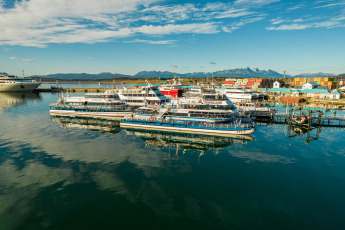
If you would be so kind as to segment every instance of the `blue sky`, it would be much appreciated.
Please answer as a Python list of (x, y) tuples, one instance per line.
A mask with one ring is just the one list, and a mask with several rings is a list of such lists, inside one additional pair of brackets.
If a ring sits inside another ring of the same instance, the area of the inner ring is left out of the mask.
[(219, 70), (238, 68), (247, 68), (272, 69), (281, 73), (286, 70), (288, 74), (314, 73), (321, 72), (337, 74), (345, 73), (345, 0), (288, 1), (276, 0), (192, 1), (154, 0), (32, 0), (23, 1), (0, 0), (0, 72), (18, 75), (24, 70), (27, 75), (58, 73), (90, 73), (111, 72), (131, 75), (143, 70), (169, 71), (181, 73), (192, 72), (211, 72)]

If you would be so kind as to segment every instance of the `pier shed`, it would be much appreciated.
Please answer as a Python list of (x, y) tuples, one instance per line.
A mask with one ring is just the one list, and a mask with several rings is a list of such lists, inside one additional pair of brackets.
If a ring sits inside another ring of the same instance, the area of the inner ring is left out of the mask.
[(288, 88), (272, 88), (266, 91), (269, 94), (280, 95), (285, 96), (289, 96), (292, 92), (292, 90)]
[(331, 99), (341, 99), (342, 94), (337, 90), (336, 89), (331, 92), (331, 97), (332, 95)]
[(319, 85), (317, 83), (313, 82), (308, 82), (302, 85), (302, 90), (307, 89), (314, 89), (318, 87)]
[(301, 94), (303, 94), (307, 96), (308, 97), (314, 98), (327, 99), (340, 99), (341, 97), (341, 93), (337, 90), (335, 90), (331, 92), (327, 89), (303, 89), (301, 92)]

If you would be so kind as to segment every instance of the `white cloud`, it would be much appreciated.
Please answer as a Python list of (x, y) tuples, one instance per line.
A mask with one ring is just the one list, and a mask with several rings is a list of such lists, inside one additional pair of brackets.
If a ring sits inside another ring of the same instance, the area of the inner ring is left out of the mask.
[(251, 12), (241, 9), (230, 9), (230, 10), (219, 13), (216, 17), (217, 18), (233, 18), (242, 17), (248, 15), (254, 14), (255, 13)]
[(228, 32), (230, 33), (242, 27), (247, 24), (255, 22), (260, 21), (264, 18), (263, 16), (259, 16), (259, 17), (245, 19), (241, 19), (240, 21), (233, 23), (229, 26), (223, 26), (222, 29), (224, 32)]
[(13, 57), (9, 57), (10, 60), (14, 60), (18, 61), (27, 62), (37, 63), (39, 62), (34, 59), (28, 59)]
[(315, 8), (315, 9), (320, 8), (325, 8), (339, 6), (345, 5), (345, 2), (341, 2), (339, 3), (331, 3), (329, 4), (316, 7)]
[(191, 24), (181, 24), (183, 25), (170, 24), (162, 26), (144, 25), (140, 27), (136, 28), (133, 28), (133, 31), (145, 34), (156, 35), (172, 34), (183, 33), (190, 33), (205, 34), (218, 33), (217, 26), (212, 23), (193, 23)]
[(271, 19), (271, 23), (274, 25), (283, 23), (285, 20), (278, 18), (274, 18), (276, 19)]
[(17, 2), (13, 8), (9, 9), (1, 8), (3, 12), (0, 16), (0, 45), (7, 44), (14, 45), (45, 47), (47, 43), (66, 43), (81, 42), (92, 43), (106, 40), (115, 37), (130, 36), (132, 32), (125, 27), (119, 28), (116, 15), (122, 13), (135, 12), (139, 6), (146, 5), (156, 0), (98, 0), (97, 2), (93, 0), (81, 0), (77, 1), (63, 0), (29, 0), (31, 1)]
[[(275, 2), (274, 0), (263, 0), (249, 1), (239, 0), (234, 3), (228, 3), (186, 4), (165, 5), (162, 0), (80, 0), (76, 1), (66, 0), (28, 0), (14, 3), (13, 8), (5, 8), (0, 5), (0, 45), (12, 45), (44, 47), (51, 43), (92, 43), (113, 41), (114, 39), (138, 35), (149, 36), (179, 34), (185, 33), (192, 34), (206, 34), (217, 33), (221, 31), (232, 31), (246, 24), (240, 19), (251, 20), (258, 17), (259, 13), (249, 9)], [(224, 20), (232, 21), (230, 26), (225, 24), (230, 24)]]
[(276, 2), (278, 2), (281, 0), (237, 0), (233, 3), (238, 4), (257, 4), (264, 5)]
[(290, 11), (299, 9), (305, 6), (303, 5), (297, 5), (292, 7), (291, 7), (286, 10), (289, 10)]
[(306, 25), (296, 24), (290, 24), (288, 25), (281, 25), (277, 27), (266, 27), (267, 30), (302, 30), (310, 27), (311, 26), (304, 24)]
[(134, 39), (136, 40), (129, 41), (125, 41), (125, 43), (141, 43), (154, 44), (163, 45), (172, 44), (177, 41), (175, 40), (150, 40)]
[[(321, 19), (319, 18), (312, 18), (308, 20), (308, 23), (303, 24), (301, 23), (305, 21), (302, 19), (298, 19), (292, 20), (289, 22), (294, 22), (292, 24), (288, 24), (282, 25), (276, 27), (270, 26), (272, 27), (266, 27), (267, 30), (301, 30), (311, 28), (325, 28), (329, 29), (339, 27), (345, 27), (345, 23), (342, 21), (345, 21), (345, 17), (339, 16), (341, 17), (333, 17), (327, 20), (321, 21), (315, 21)], [(272, 24), (274, 24), (273, 21)], [(288, 22), (288, 21), (284, 21), (287, 22)]]

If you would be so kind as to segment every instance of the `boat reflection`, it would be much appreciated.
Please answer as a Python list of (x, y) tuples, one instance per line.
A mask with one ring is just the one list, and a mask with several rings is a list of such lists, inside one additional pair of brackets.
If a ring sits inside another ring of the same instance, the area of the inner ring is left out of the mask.
[(320, 126), (316, 128), (305, 126), (300, 125), (296, 125), (290, 124), (292, 125), (288, 125), (287, 134), (286, 134), (288, 138), (292, 138), (304, 141), (305, 143), (306, 144), (310, 144), (308, 143), (314, 140), (318, 140), (319, 138), (320, 133), (322, 129), (322, 127)]
[(251, 136), (243, 135), (235, 135), (232, 137), (218, 137), (201, 135), (193, 134), (180, 134), (159, 132), (149, 131), (140, 131), (128, 129), (123, 130), (129, 135), (134, 135), (139, 138), (146, 142), (144, 147), (156, 146), (162, 148), (176, 149), (176, 155), (180, 149), (183, 150), (183, 155), (188, 150), (196, 150), (201, 152), (201, 154), (208, 150), (218, 150), (233, 144), (242, 144), (248, 141), (252, 141), (255, 139)]
[(31, 92), (0, 92), (0, 113), (15, 106), (22, 105), (26, 103), (31, 100), (34, 100), (41, 99), (39, 94)]
[(83, 128), (92, 131), (99, 131), (103, 133), (110, 133), (114, 134), (118, 133), (122, 130), (119, 126), (119, 122), (117, 121), (112, 121), (104, 119), (100, 119), (89, 117), (79, 118), (75, 117), (55, 116), (51, 116), (52, 120), (59, 123), (61, 127), (66, 128)]

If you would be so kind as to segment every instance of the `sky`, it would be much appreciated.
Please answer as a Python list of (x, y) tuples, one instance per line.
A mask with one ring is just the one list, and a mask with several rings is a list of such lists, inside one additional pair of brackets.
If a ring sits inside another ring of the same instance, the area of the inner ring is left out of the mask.
[(0, 71), (21, 76), (23, 69), (26, 75), (41, 75), (59, 73), (96, 73), (107, 72), (133, 75), (140, 71), (168, 71), (180, 73), (207, 72), (238, 68), (258, 68), (262, 70), (272, 69), (280, 73), (284, 71), (291, 75), (320, 72), (334, 74), (345, 74), (345, 0), (286, 1), (280, 0), (230, 0), (226, 1), (188, 0), (178, 1), (166, 0), (14, 0), (0, 0)]

